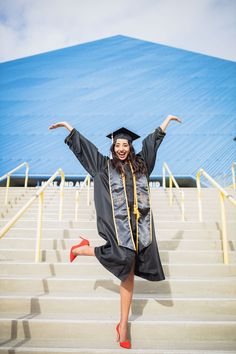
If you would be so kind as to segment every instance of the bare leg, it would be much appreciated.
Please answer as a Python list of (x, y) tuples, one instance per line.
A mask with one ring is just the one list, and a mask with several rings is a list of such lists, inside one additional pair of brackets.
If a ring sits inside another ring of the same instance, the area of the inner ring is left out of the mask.
[[(120, 288), (120, 308), (121, 312), (120, 317), (120, 341), (122, 342), (127, 340), (128, 330), (128, 321), (129, 313), (133, 295), (134, 281), (134, 271), (135, 261), (132, 266), (130, 274), (128, 276), (125, 281), (121, 281)], [(74, 255), (95, 256), (94, 249), (94, 247), (88, 246), (83, 246), (77, 248), (73, 250)]]
[(75, 255), (94, 256), (95, 256), (94, 249), (94, 247), (88, 246), (83, 246), (81, 247), (76, 248), (71, 252)]
[(134, 281), (134, 267), (135, 263), (133, 263), (131, 271), (129, 275), (125, 281), (121, 281), (120, 288), (120, 300), (121, 298), (120, 307), (121, 311), (120, 324), (120, 341), (122, 342), (127, 340), (128, 330), (128, 321), (129, 313), (133, 295)]

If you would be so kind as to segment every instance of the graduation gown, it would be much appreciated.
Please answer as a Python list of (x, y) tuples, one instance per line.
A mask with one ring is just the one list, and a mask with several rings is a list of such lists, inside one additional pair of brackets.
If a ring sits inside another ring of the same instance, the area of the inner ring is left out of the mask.
[[(97, 147), (74, 128), (66, 138), (65, 142), (69, 147), (86, 170), (93, 178), (94, 184), (94, 201), (96, 210), (98, 234), (107, 242), (105, 244), (94, 248), (95, 255), (99, 262), (109, 271), (122, 281), (124, 281), (130, 273), (133, 262), (135, 262), (134, 272), (136, 276), (152, 281), (160, 281), (165, 279), (155, 235), (154, 223), (152, 217), (152, 241), (150, 245), (144, 248), (139, 249), (138, 253), (128, 248), (118, 245), (116, 237), (115, 227), (113, 217), (111, 199), (109, 186), (108, 165), (109, 157), (103, 155), (98, 151)], [(137, 154), (143, 161), (147, 168), (149, 177), (155, 165), (156, 155), (157, 151), (166, 133), (159, 127), (155, 131), (147, 136), (142, 143), (142, 150)], [(127, 197), (130, 205), (132, 204), (133, 195), (131, 182), (132, 178), (130, 178), (129, 173), (126, 168), (127, 178)], [(131, 217), (131, 226), (135, 225), (133, 217)]]

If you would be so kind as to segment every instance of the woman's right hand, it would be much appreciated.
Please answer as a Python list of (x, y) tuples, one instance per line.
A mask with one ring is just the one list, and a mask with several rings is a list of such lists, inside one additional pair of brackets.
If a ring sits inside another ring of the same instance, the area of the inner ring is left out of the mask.
[(71, 127), (69, 123), (65, 122), (58, 122), (56, 123), (55, 123), (48, 127), (50, 128), (47, 129), (53, 130), (51, 129), (56, 129), (60, 127), (63, 127), (69, 130), (70, 132), (73, 128), (72, 125)]

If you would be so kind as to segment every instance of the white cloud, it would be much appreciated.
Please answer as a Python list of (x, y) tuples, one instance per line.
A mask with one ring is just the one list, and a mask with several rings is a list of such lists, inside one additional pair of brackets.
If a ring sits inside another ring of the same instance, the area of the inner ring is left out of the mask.
[(37, 1), (29, 0), (0, 0), (0, 33), (1, 39), (0, 60), (4, 61), (64, 47), (114, 35), (121, 34), (211, 55), (236, 61), (236, 48), (235, 44), (236, 32), (236, 1), (232, 0), (121, 0), (44, 0)]

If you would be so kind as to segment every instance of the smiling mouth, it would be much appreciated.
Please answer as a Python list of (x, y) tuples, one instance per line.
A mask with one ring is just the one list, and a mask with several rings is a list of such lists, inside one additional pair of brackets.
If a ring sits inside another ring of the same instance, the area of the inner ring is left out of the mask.
[(123, 159), (124, 158), (126, 157), (126, 153), (122, 154), (119, 154), (118, 152), (118, 157)]

